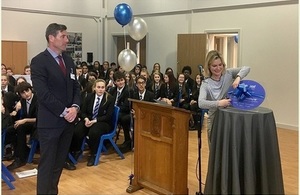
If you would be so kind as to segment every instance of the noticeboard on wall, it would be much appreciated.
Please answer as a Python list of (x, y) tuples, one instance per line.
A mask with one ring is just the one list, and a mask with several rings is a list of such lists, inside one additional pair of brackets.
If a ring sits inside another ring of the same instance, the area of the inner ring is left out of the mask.
[(82, 59), (82, 33), (68, 32), (68, 36), (69, 42), (67, 46), (66, 51), (73, 59), (75, 64), (77, 65), (81, 63)]

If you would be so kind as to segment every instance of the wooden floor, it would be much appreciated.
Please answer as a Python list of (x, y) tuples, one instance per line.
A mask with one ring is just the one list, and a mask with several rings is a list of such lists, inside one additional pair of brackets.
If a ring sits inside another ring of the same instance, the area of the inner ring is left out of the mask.
[[(99, 166), (86, 167), (87, 162), (86, 155), (82, 158), (77, 166), (77, 170), (73, 171), (64, 170), (59, 185), (59, 194), (64, 195), (71, 194), (69, 195), (94, 194), (127, 194), (126, 189), (129, 184), (128, 176), (133, 172), (133, 158), (134, 152), (125, 153), (125, 159), (121, 160), (116, 153), (101, 156), (101, 160)], [(285, 194), (298, 194), (298, 131), (278, 129), (278, 133), (284, 182)], [(199, 191), (198, 170), (198, 140), (197, 131), (189, 131), (188, 182), (189, 194), (194, 194)], [(14, 174), (16, 179), (13, 183), (17, 189), (10, 190), (6, 184), (2, 181), (2, 194), (9, 195), (15, 195), (36, 194), (36, 176), (20, 179)], [(208, 154), (207, 135), (205, 131), (201, 134), (202, 140), (202, 144), (201, 157), (202, 161), (201, 165), (202, 171), (201, 178), (203, 183), (205, 182), (208, 160)], [(15, 171), (22, 171), (35, 168), (38, 164), (32, 163), (18, 169)], [(146, 189), (142, 189), (134, 193), (135, 195), (144, 194), (156, 194)], [(10, 162), (5, 161), (4, 164), (8, 165)], [(204, 191), (205, 184), (201, 186)]]

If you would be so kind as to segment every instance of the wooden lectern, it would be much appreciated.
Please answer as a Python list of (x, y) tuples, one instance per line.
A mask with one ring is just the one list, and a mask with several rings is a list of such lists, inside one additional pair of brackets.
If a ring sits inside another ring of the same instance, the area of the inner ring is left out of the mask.
[(188, 194), (188, 125), (190, 114), (190, 112), (186, 110), (177, 108), (171, 106), (131, 99), (128, 99), (132, 102), (132, 106), (135, 111), (134, 126), (134, 177), (132, 183), (126, 190), (129, 193), (134, 192), (144, 187), (159, 194)]

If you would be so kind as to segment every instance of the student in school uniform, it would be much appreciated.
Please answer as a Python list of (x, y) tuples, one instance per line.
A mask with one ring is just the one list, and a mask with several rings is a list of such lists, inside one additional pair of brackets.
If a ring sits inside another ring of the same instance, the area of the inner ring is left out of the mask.
[(83, 140), (86, 135), (89, 138), (88, 143), (90, 150), (90, 156), (88, 160), (87, 166), (93, 166), (99, 143), (100, 137), (105, 134), (109, 133), (112, 129), (112, 118), (114, 110), (114, 99), (106, 90), (106, 82), (102, 79), (97, 79), (93, 85), (93, 93), (88, 94), (84, 101), (82, 105), (81, 114), (80, 118), (83, 119), (76, 125), (71, 145), (71, 153), (76, 154), (80, 151)]
[(128, 87), (125, 82), (126, 78), (124, 73), (119, 71), (116, 71), (113, 76), (114, 81), (115, 83), (115, 87), (111, 88), (110, 92), (109, 93), (114, 97), (115, 105), (119, 107), (120, 109), (118, 120), (118, 123), (121, 125), (124, 132), (124, 141), (119, 147), (122, 153), (130, 152), (131, 148), (131, 144), (132, 140), (130, 134), (130, 127), (131, 121), (130, 108), (128, 98), (132, 97), (132, 93), (133, 92), (129, 91)]
[[(16, 146), (14, 147), (15, 159), (7, 168), (11, 171), (22, 166), (26, 164), (29, 152), (29, 148), (27, 146), (27, 135), (36, 136), (36, 122), (38, 106), (37, 103), (37, 98), (36, 94), (32, 92), (32, 87), (28, 82), (23, 82), (16, 86), (15, 92), (21, 97), (20, 104), (21, 102), (20, 112), (22, 113), (20, 119), (16, 120), (14, 124), (11, 128), (7, 130), (7, 136), (15, 136), (16, 140)], [(16, 110), (17, 113), (20, 110)]]
[(147, 79), (143, 76), (138, 76), (136, 79), (136, 85), (138, 89), (135, 93), (134, 91), (132, 98), (134, 99), (143, 100), (141, 101), (155, 102), (154, 99), (155, 98), (154, 93), (146, 89), (146, 85)]

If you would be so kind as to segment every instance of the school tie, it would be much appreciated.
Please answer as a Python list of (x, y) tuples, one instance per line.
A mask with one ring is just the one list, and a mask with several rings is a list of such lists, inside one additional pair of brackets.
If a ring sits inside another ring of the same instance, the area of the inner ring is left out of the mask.
[(31, 103), (27, 100), (26, 101), (27, 105), (26, 103), (27, 114), (29, 114), (29, 110), (30, 106)]
[(180, 101), (182, 98), (182, 85), (179, 85), (179, 89), (178, 100), (178, 108), (180, 105)]
[(182, 85), (179, 85), (179, 101), (181, 99), (182, 95)]
[(119, 91), (117, 91), (117, 97), (116, 98), (115, 105), (117, 105), (119, 98), (121, 92)]
[(168, 83), (167, 86), (167, 98), (170, 98), (171, 94), (170, 93), (170, 88)]
[(65, 66), (61, 55), (58, 55), (57, 58), (58, 58), (60, 67), (64, 75), (65, 77), (66, 75), (66, 67)]
[(95, 119), (97, 117), (100, 104), (100, 97), (97, 97), (97, 101), (93, 111), (93, 115), (92, 119)]
[(140, 95), (139, 98), (141, 101), (143, 99), (142, 95)]

